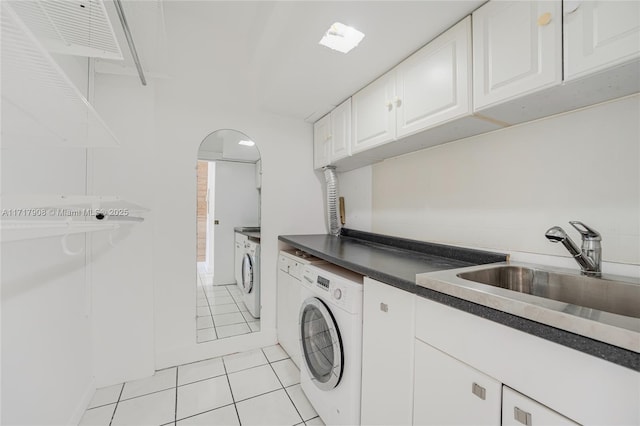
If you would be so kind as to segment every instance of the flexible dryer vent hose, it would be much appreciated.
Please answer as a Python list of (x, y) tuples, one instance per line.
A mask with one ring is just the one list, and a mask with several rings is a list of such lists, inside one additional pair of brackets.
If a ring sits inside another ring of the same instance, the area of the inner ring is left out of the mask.
[(336, 236), (340, 235), (340, 225), (338, 213), (338, 192), (337, 175), (334, 166), (328, 166), (324, 168), (325, 179), (327, 186), (327, 210), (329, 230), (329, 234)]

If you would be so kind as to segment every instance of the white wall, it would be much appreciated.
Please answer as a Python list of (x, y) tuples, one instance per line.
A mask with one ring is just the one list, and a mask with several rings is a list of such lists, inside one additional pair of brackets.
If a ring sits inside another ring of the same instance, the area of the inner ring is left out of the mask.
[[(231, 109), (223, 103), (212, 102), (200, 91), (180, 90), (180, 80), (154, 80), (143, 90), (136, 78), (98, 75), (96, 79), (96, 107), (122, 140), (124, 147), (96, 154), (94, 185), (104, 193), (120, 192), (131, 201), (153, 208), (144, 224), (137, 225), (124, 244), (131, 257), (111, 263), (111, 271), (106, 262), (99, 272), (102, 291), (96, 294), (95, 316), (102, 319), (95, 325), (98, 338), (93, 346), (105, 351), (96, 369), (102, 371), (99, 383), (103, 385), (133, 378), (151, 370), (251, 348), (275, 342), (275, 291), (277, 252), (277, 236), (281, 234), (325, 233), (322, 194), (323, 179), (312, 171), (312, 128), (308, 123), (256, 111), (247, 106)], [(218, 341), (196, 344), (196, 167), (198, 146), (207, 135), (218, 129), (237, 129), (254, 140), (261, 154), (263, 170), (261, 238), (262, 332)], [(108, 170), (116, 170), (119, 177), (111, 187)], [(155, 362), (151, 361), (148, 351), (149, 341), (153, 341)], [(125, 328), (135, 321), (135, 328), (130, 331)], [(123, 348), (131, 354), (128, 358)]]
[[(3, 243), (1, 260), (2, 374), (2, 424), (68, 424), (77, 422), (93, 392), (90, 305), (89, 288), (87, 284), (84, 253), (73, 257), (63, 254), (59, 237)], [(86, 176), (86, 150), (77, 148), (17, 148), (1, 150), (1, 191), (3, 195), (18, 194), (85, 194)], [(86, 60), (59, 56), (58, 60), (80, 89), (86, 93), (88, 65)], [(84, 234), (68, 237), (69, 247), (73, 250), (86, 249)]]
[(258, 226), (258, 205), (259, 199), (255, 179), (255, 164), (219, 161), (215, 163), (215, 188), (211, 189), (211, 195), (215, 194), (215, 219), (219, 220), (219, 224), (215, 226), (214, 263), (214, 285), (235, 284), (235, 236), (234, 227), (253, 226)]
[(89, 172), (91, 191), (98, 195), (116, 195), (127, 201), (149, 208), (150, 212), (144, 214), (145, 222), (128, 226), (114, 235), (115, 248), (108, 243), (108, 235), (101, 233), (93, 236), (92, 288), (94, 338), (93, 343), (96, 382), (99, 387), (151, 375), (154, 370), (153, 261), (154, 197), (153, 164), (155, 136), (155, 90), (152, 82), (144, 88), (136, 78), (100, 74), (95, 76), (95, 107), (117, 136), (121, 145), (116, 148), (91, 150)]
[(371, 231), (372, 227), (372, 166), (366, 166), (351, 171), (338, 173), (338, 185), (339, 195), (345, 199), (345, 216), (346, 218), (344, 227), (364, 231)]
[[(177, 89), (179, 81), (159, 81), (156, 102), (156, 120), (157, 138), (153, 148), (154, 198), (154, 270), (156, 367), (160, 368), (276, 342), (275, 325), (277, 236), (282, 234), (325, 233), (322, 193), (322, 179), (313, 173), (312, 158), (312, 128), (308, 123), (256, 111), (247, 106), (234, 108)], [(223, 129), (237, 129), (255, 141), (261, 155), (263, 171), (261, 197), (261, 293), (262, 297), (261, 332), (196, 345), (195, 327), (196, 238), (195, 225), (196, 203), (196, 158), (199, 145), (210, 132)]]
[(515, 251), (567, 257), (568, 253), (561, 245), (549, 243), (543, 235), (552, 225), (561, 225), (579, 243), (580, 237), (567, 222), (571, 220), (580, 220), (598, 230), (603, 236), (603, 261), (640, 265), (640, 129), (638, 125), (640, 94), (620, 100), (458, 141), (388, 160), (373, 166), (373, 231), (403, 237), (505, 251)]

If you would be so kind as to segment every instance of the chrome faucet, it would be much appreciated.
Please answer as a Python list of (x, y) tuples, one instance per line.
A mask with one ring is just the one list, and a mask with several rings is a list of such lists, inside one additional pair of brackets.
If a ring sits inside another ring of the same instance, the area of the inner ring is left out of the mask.
[(554, 243), (562, 242), (565, 247), (571, 254), (581, 267), (581, 273), (585, 275), (594, 276), (601, 276), (601, 256), (602, 252), (601, 245), (601, 235), (596, 231), (579, 221), (570, 221), (569, 223), (582, 235), (582, 246), (580, 250), (576, 245), (561, 227), (555, 226), (546, 231), (545, 237)]

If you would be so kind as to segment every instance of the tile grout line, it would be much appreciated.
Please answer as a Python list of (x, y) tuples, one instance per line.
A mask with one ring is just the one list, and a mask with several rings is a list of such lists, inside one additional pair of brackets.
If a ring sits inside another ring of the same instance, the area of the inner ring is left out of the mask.
[(117, 400), (115, 404), (114, 411), (111, 417), (109, 424), (109, 426), (111, 426), (112, 423), (115, 417), (115, 414), (117, 410), (118, 406), (119, 403), (124, 389), (125, 383), (123, 383)]
[(224, 360), (224, 357), (222, 357), (223, 369), (224, 367), (225, 374), (231, 395), (233, 403), (234, 409), (235, 409), (237, 418), (240, 426), (242, 425), (239, 414), (234, 395), (233, 394), (233, 390), (231, 386), (229, 378), (229, 374), (227, 370), (226, 364)]
[(224, 408), (231, 406), (236, 404), (232, 403), (226, 404), (216, 408), (211, 409), (198, 413), (187, 416), (180, 419), (181, 422), (188, 419), (191, 419), (198, 416), (215, 411)]
[[(288, 398), (292, 404), (303, 424), (305, 422), (303, 417), (300, 412), (298, 408), (287, 391), (281, 380), (278, 375), (273, 366), (264, 352), (264, 348), (261, 348), (261, 350), (269, 362), (269, 365), (271, 369), (274, 373), (277, 379)], [(278, 360), (281, 361), (283, 360)], [(295, 423), (298, 424), (300, 423)]]
[[(224, 285), (224, 286), (228, 296), (225, 297), (231, 297), (232, 301), (233, 299), (233, 304), (235, 304), (239, 312), (241, 313), (240, 307), (237, 304), (235, 299), (227, 287), (232, 286), (234, 286), (234, 284), (230, 284), (228, 285)], [(214, 324), (214, 330), (216, 334), (216, 339), (217, 339), (221, 338), (219, 337), (217, 328), (223, 326), (216, 326), (215, 321), (213, 317), (213, 312), (211, 309), (212, 316), (212, 320)], [(228, 337), (232, 337), (236, 335), (231, 335), (233, 336), (225, 336)], [(218, 305), (216, 306), (220, 306), (222, 305)], [(234, 324), (230, 324), (228, 325), (232, 325)], [(243, 319), (244, 321), (244, 316)]]
[[(249, 329), (249, 332), (247, 333), (243, 333), (231, 336), (227, 336), (227, 337), (231, 337), (239, 335), (248, 334), (254, 332), (251, 328), (246, 320), (246, 319), (242, 313), (243, 312), (238, 304), (238, 303), (232, 294), (231, 297), (234, 302), (234, 303), (238, 309), (238, 310), (243, 318), (244, 323), (246, 324)], [(228, 288), (227, 291), (229, 291)]]
[(178, 397), (178, 390), (179, 370), (179, 366), (177, 366), (176, 369), (176, 376), (175, 383), (176, 381), (175, 392), (175, 397), (174, 416), (174, 425), (176, 424), (177, 420)]
[[(207, 294), (205, 290), (205, 296), (207, 301), (207, 305), (209, 309), (214, 330), (215, 338), (207, 341), (218, 340), (219, 337), (218, 334), (213, 317), (213, 313), (212, 309), (211, 302), (208, 295)], [(212, 297), (213, 299), (213, 295), (212, 293)]]

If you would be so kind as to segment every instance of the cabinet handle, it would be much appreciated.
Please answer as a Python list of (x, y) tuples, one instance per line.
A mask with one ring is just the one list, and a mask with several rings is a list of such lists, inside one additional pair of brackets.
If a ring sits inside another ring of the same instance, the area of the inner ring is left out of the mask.
[(514, 407), (514, 419), (519, 422), (527, 426), (531, 426), (532, 424), (532, 418), (531, 413), (529, 413), (517, 407)]
[(389, 112), (390, 111), (391, 111), (393, 107), (393, 103), (392, 101), (388, 101), (386, 102), (386, 106)]
[(388, 312), (388, 305), (384, 303), (381, 302), (380, 305), (380, 310), (384, 312)]
[(472, 385), (472, 393), (478, 397), (483, 400), (486, 400), (486, 389), (483, 387), (474, 382)]
[(331, 139), (332, 138), (332, 134), (328, 134), (325, 139), (325, 141), (327, 141)]
[(394, 100), (393, 102), (395, 103), (396, 107), (400, 107), (402, 103), (401, 99), (397, 96), (395, 98), (394, 96)]
[(552, 16), (550, 12), (546, 12), (539, 17), (537, 21), (538, 26), (544, 26), (548, 25), (551, 21), (552, 20)]

